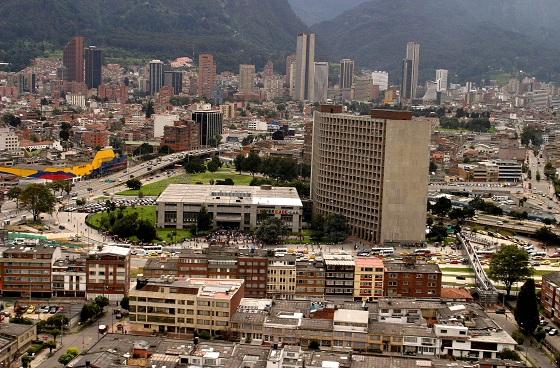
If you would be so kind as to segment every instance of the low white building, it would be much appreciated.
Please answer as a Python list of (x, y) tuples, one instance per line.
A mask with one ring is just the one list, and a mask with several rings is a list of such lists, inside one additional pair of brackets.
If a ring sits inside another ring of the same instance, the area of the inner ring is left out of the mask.
[(257, 120), (253, 120), (248, 122), (248, 130), (255, 131), (267, 131), (268, 127), (268, 124), (264, 121)]
[(202, 207), (205, 207), (212, 217), (214, 228), (237, 228), (245, 230), (256, 228), (260, 223), (269, 218), (279, 218), (294, 233), (298, 233), (301, 228), (301, 221), (303, 206), (296, 189), (291, 187), (253, 186), (224, 186), (204, 185), (172, 184), (167, 187), (157, 200), (157, 227), (172, 227), (180, 229), (197, 226), (197, 217)]
[(164, 130), (165, 126), (173, 126), (175, 122), (180, 120), (180, 117), (178, 115), (170, 114), (154, 114), (153, 117), (154, 117), (153, 130), (154, 138), (161, 138), (164, 134)]

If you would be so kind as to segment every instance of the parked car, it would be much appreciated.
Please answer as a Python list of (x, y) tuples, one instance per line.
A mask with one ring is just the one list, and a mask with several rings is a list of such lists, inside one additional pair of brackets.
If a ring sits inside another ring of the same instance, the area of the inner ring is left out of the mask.
[(32, 306), (29, 306), (26, 312), (28, 313), (26, 314), (32, 314), (35, 310), (35, 306), (31, 305)]
[(557, 335), (558, 334), (558, 330), (554, 328), (552, 329), (547, 333), (551, 336)]
[(55, 306), (51, 306), (49, 310), (50, 315), (51, 314), (55, 314), (57, 311), (57, 307)]

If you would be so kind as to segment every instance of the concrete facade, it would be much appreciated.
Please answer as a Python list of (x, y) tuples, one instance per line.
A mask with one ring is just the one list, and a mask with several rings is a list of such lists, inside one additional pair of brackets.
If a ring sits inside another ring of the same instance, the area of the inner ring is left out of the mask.
[(342, 113), (341, 106), (325, 105), (314, 116), (312, 151), (312, 171), (311, 188), (315, 214), (337, 213), (345, 216), (351, 228), (351, 234), (365, 240), (380, 243), (391, 241), (401, 241), (414, 242), (424, 240), (425, 234), (429, 155), (430, 121), (423, 119), (412, 119), (409, 112), (374, 110), (371, 116), (358, 116)]

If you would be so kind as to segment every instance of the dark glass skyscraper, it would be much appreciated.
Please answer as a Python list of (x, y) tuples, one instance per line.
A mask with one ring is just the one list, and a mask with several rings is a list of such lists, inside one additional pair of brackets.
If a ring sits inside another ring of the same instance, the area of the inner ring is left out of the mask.
[(102, 68), (103, 60), (102, 51), (94, 46), (91, 46), (85, 49), (85, 81), (89, 90), (93, 88), (97, 89), (102, 82)]
[(223, 116), (222, 112), (213, 110), (205, 110), (201, 111), (196, 111), (192, 113), (192, 120), (196, 122), (199, 126), (200, 130), (200, 146), (207, 146), (211, 145), (212, 141), (223, 134)]

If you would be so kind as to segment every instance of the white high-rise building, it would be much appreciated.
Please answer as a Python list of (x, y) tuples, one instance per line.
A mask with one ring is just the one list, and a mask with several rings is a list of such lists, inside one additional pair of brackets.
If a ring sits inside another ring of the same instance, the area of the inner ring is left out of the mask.
[(316, 37), (314, 33), (308, 34), (304, 33), (299, 34), (297, 39), (296, 62), (295, 88), (294, 97), (297, 100), (314, 100), (315, 54), (315, 39)]
[(19, 139), (17, 135), (16, 135), (14, 131), (6, 127), (7, 128), (0, 128), (0, 151), (4, 151), (13, 152), (19, 150)]
[(321, 102), (325, 102), (327, 99), (328, 86), (329, 72), (329, 66), (328, 62), (315, 62), (314, 69), (315, 67), (314, 88), (314, 101)]
[(437, 69), (436, 72), (436, 76), (437, 92), (442, 92), (447, 91), (448, 85), (448, 70), (442, 69)]
[(382, 91), (386, 91), (388, 88), (389, 75), (388, 72), (384, 71), (374, 71), (370, 74), (372, 74), (372, 79), (373, 85), (375, 85), (379, 86), (379, 90)]

